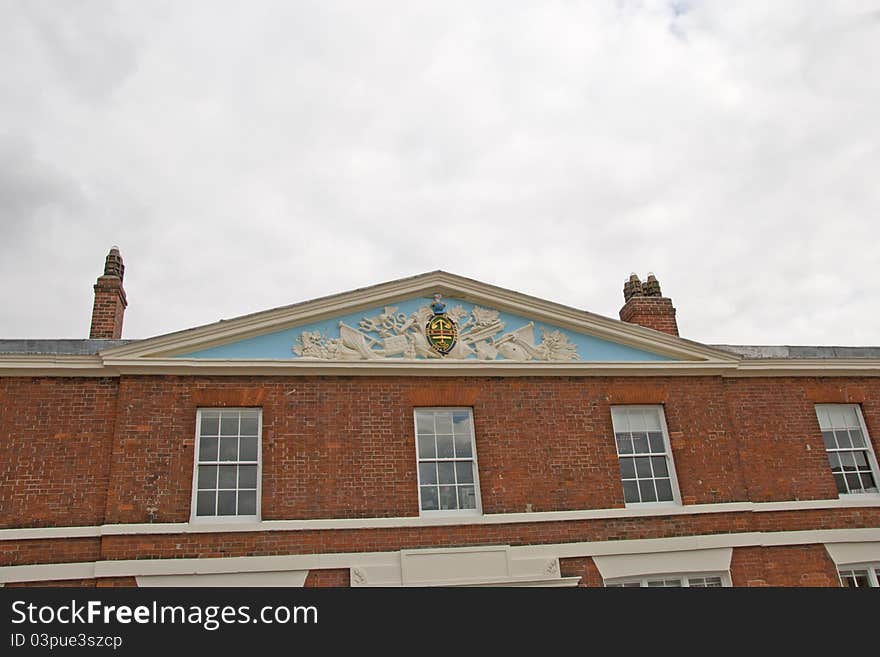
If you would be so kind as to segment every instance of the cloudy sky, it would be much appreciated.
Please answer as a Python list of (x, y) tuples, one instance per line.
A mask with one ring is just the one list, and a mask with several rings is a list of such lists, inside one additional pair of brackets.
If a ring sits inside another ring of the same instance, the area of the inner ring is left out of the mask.
[(1, 0), (0, 13), (0, 338), (87, 337), (94, 283), (110, 245), (119, 245), (126, 264), (125, 338), (147, 337), (437, 269), (441, 269), (616, 318), (627, 274), (655, 272), (677, 308), (682, 336), (714, 344), (880, 344), (878, 228), (880, 211), (880, 1), (780, 1), (405, 2), (319, 1), (186, 2)]

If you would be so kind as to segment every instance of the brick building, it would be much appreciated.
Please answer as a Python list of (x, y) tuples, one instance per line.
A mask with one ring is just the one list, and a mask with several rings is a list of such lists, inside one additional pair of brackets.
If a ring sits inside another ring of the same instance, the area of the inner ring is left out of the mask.
[(876, 456), (880, 451), (880, 348), (704, 345), (678, 337), (674, 308), (654, 277), (628, 279), (618, 321), (439, 271), (148, 339), (121, 340), (125, 304), (123, 260), (114, 248), (97, 283), (89, 340), (0, 340), (0, 584), (13, 585), (187, 585), (384, 586), (448, 584), (682, 586), (876, 586), (880, 575), (880, 499)]

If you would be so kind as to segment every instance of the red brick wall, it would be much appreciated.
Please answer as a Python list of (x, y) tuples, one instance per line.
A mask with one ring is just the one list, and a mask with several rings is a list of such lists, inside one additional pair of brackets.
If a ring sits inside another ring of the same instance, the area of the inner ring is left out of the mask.
[(603, 579), (595, 563), (591, 557), (580, 557), (578, 558), (566, 558), (560, 559), (560, 573), (562, 577), (581, 577), (578, 587), (604, 587)]
[(412, 410), (417, 406), (456, 405), (473, 407), (483, 510), (488, 513), (608, 508), (624, 506), (609, 411), (612, 404), (664, 404), (683, 502), (690, 503), (836, 498), (812, 404), (847, 401), (861, 404), (877, 454), (880, 448), (880, 380), (833, 378), (723, 379), (719, 377), (564, 377), (427, 379), (414, 377), (180, 377), (126, 376), (119, 379), (55, 378), (0, 378), (0, 527), (100, 524), (104, 522), (182, 522), (190, 517), (196, 408), (220, 406), (257, 406), (263, 408), (263, 517), (270, 520), (295, 518), (413, 516), (418, 514)]
[(346, 568), (341, 569), (324, 569), (310, 570), (303, 585), (307, 588), (318, 587), (350, 587), (350, 571)]
[(734, 586), (755, 587), (839, 587), (839, 582), (836, 567), (823, 545), (815, 545), (768, 547), (734, 548), (731, 563), (731, 578)]
[(112, 378), (0, 378), (0, 528), (29, 526), (34, 527), (62, 525), (93, 525), (102, 523), (108, 484), (109, 453), (112, 445), (115, 421), (117, 380)]

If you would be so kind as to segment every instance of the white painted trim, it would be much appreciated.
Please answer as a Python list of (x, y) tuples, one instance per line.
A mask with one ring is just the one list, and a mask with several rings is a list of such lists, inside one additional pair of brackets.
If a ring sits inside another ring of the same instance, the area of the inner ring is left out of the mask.
[(239, 573), (193, 574), (136, 576), (137, 587), (302, 587), (308, 574), (306, 570), (300, 571), (278, 571)]
[(430, 361), (397, 359), (344, 362), (297, 359), (256, 359), (242, 360), (133, 357), (129, 358), (90, 357), (89, 363), (77, 361), (85, 357), (0, 356), (0, 376), (60, 376), (115, 377), (126, 375), (306, 376), (485, 376), (523, 377), (528, 376), (684, 376), (765, 377), (833, 376), (880, 377), (880, 359), (763, 359), (759, 361), (724, 362), (718, 361), (676, 361), (536, 362), (454, 360)]
[(17, 354), (0, 354), (0, 376), (54, 376), (113, 377), (119, 376), (118, 372), (107, 368), (100, 356)]
[[(269, 572), (371, 566), (387, 566), (400, 559), (400, 552), (335, 553), (253, 557), (232, 557), (193, 559), (145, 559), (11, 566), (0, 567), (0, 582), (14, 582), (136, 576)], [(872, 542), (880, 542), (880, 528), (842, 529), (777, 532), (755, 532), (663, 538), (513, 546), (509, 548), (512, 559), (547, 559), (629, 554), (640, 554), (721, 548), (785, 546), (795, 545)]]
[(733, 548), (722, 548), (639, 554), (594, 556), (593, 560), (604, 581), (661, 574), (686, 574), (703, 572), (712, 573), (729, 572)]
[(880, 542), (859, 542), (855, 543), (838, 543), (826, 544), (826, 549), (829, 554), (836, 565), (841, 566), (870, 562), (880, 562)]
[(236, 375), (275, 375), (298, 376), (312, 375), (377, 376), (606, 376), (612, 374), (647, 376), (693, 375), (719, 375), (737, 367), (736, 363), (683, 361), (621, 361), (569, 362), (450, 360), (383, 359), (345, 362), (301, 358), (289, 359), (262, 359), (242, 360), (198, 358), (143, 358), (105, 360), (105, 365), (117, 370), (122, 374), (204, 374), (229, 376)]
[(741, 502), (693, 505), (651, 505), (649, 509), (640, 505), (627, 508), (521, 513), (487, 514), (480, 516), (456, 515), (452, 516), (349, 518), (263, 521), (259, 522), (233, 521), (224, 523), (204, 521), (189, 523), (151, 523), (107, 524), (98, 526), (0, 529), (0, 541), (15, 540), (93, 537), (119, 535), (144, 535), (292, 531), (336, 530), (510, 524), (627, 518), (639, 518), (720, 513), (751, 513), (832, 509), (847, 509), (880, 506), (880, 495), (865, 494), (841, 499), (770, 502)]

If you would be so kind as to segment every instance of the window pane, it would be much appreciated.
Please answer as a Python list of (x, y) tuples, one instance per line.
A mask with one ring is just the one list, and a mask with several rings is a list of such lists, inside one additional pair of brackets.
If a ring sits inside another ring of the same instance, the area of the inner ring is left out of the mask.
[(850, 438), (853, 446), (856, 447), (865, 447), (865, 442), (864, 437), (861, 431), (857, 429), (849, 431)]
[(851, 452), (841, 452), (838, 454), (840, 461), (841, 465), (844, 471), (855, 471), (855, 460)]
[(866, 452), (861, 451), (857, 451), (852, 453), (852, 454), (856, 467), (861, 470), (868, 469), (868, 464), (866, 456)]
[(843, 410), (843, 420), (845, 424), (843, 426), (854, 428), (859, 426), (859, 424), (855, 405), (845, 405), (842, 410)]
[(242, 466), (238, 466), (239, 475), (238, 488), (257, 488), (257, 465), (244, 465)]
[(832, 472), (837, 472), (842, 470), (839, 457), (837, 452), (828, 452), (828, 458), (829, 462)]
[(440, 462), (437, 465), (438, 473), (439, 484), (455, 484), (455, 464), (452, 462)]
[(220, 421), (218, 416), (214, 416), (203, 414), (201, 418), (200, 435), (203, 436), (217, 436), (219, 433), (219, 425)]
[(633, 433), (633, 437), (634, 453), (649, 453), (649, 445), (648, 438), (646, 433)]
[(455, 457), (460, 458), (472, 458), (471, 439), (469, 434), (463, 435), (456, 434), (454, 437)]
[(238, 434), (238, 427), (239, 419), (237, 413), (233, 415), (224, 414), (221, 419), (221, 423), (220, 432), (222, 436), (234, 436)]
[(459, 462), (455, 463), (457, 484), (469, 484), (474, 482), (472, 462)]
[(244, 436), (258, 436), (258, 421), (257, 417), (242, 416), (240, 423), (240, 434)]
[(440, 510), (449, 509), (457, 509), (456, 490), (456, 486), (439, 486)]
[(215, 515), (216, 509), (215, 505), (216, 501), (216, 495), (215, 491), (205, 491), (197, 493), (197, 507), (196, 516), (211, 516)]
[(668, 479), (657, 479), (655, 482), (657, 493), (658, 501), (674, 501), (672, 490), (671, 481)]
[(433, 435), (420, 435), (418, 438), (418, 442), (419, 458), (435, 458), (436, 456), (435, 440)]
[(650, 463), (651, 459), (648, 457), (640, 457), (633, 460), (635, 460), (637, 476), (641, 478), (649, 478), (652, 476)]
[(236, 482), (237, 466), (231, 465), (225, 466), (219, 466), (218, 488), (227, 489), (236, 488)]
[(870, 581), (867, 570), (848, 570), (846, 571), (841, 571), (840, 576), (844, 587), (870, 587)]
[(453, 434), (452, 425), (452, 416), (448, 413), (436, 413), (435, 418), (436, 434)]
[(665, 452), (665, 449), (663, 441), (662, 433), (658, 432), (652, 432), (648, 434), (650, 447), (651, 452), (657, 453), (661, 453)]
[(465, 509), (475, 509), (476, 507), (475, 490), (473, 486), (459, 486), (459, 492), (460, 508)]
[(198, 471), (198, 489), (215, 489), (217, 486), (217, 466), (199, 466)]
[(454, 433), (457, 435), (465, 435), (470, 436), (470, 429), (469, 414), (465, 412), (457, 412), (453, 414), (453, 419)]
[(438, 503), (438, 497), (437, 488), (433, 486), (423, 486), (421, 489), (421, 508), (424, 510), (436, 510), (439, 508)]
[(845, 430), (836, 430), (835, 435), (837, 442), (840, 448), (848, 448), (852, 447), (848, 432)]
[(630, 433), (618, 433), (616, 436), (618, 451), (619, 454), (629, 454), (633, 453), (633, 445)]
[(630, 425), (630, 429), (634, 434), (640, 432), (647, 432), (647, 426), (645, 418), (645, 411), (634, 409), (627, 409)]
[(850, 492), (861, 492), (862, 488), (858, 473), (847, 473), (845, 475), (846, 479)]
[(642, 502), (652, 502), (657, 501), (653, 481), (649, 480), (639, 480), (639, 489)]
[(436, 484), (437, 480), (436, 463), (433, 462), (429, 463), (419, 463), (419, 476), (421, 484)]
[(870, 472), (861, 472), (860, 474), (862, 481), (862, 486), (865, 492), (877, 492), (876, 483), (873, 476)]
[(258, 461), (258, 437), (244, 437), (240, 439), (240, 450), (239, 459), (242, 461)]
[(453, 438), (452, 435), (437, 435), (437, 458), (454, 458)]
[(665, 457), (652, 457), (651, 459), (653, 468), (653, 472), (655, 477), (664, 477), (668, 476), (668, 471)]
[(238, 442), (238, 437), (222, 437), (220, 440), (220, 455), (219, 460), (224, 461), (233, 460), (231, 461), (237, 460)]
[(217, 515), (236, 515), (236, 491), (220, 491), (218, 494), (218, 504)]
[(621, 477), (624, 479), (632, 479), (636, 476), (635, 472), (635, 468), (634, 459), (630, 457), (620, 457), (620, 463)]
[(636, 481), (623, 481), (623, 487), (625, 502), (629, 503), (636, 502), (640, 502), (638, 485)]
[(834, 478), (838, 493), (840, 494), (844, 494), (848, 492), (844, 478), (843, 474), (834, 474)]
[(834, 431), (822, 431), (823, 440), (825, 445), (826, 449), (834, 449), (837, 447), (833, 432)]
[(214, 437), (200, 438), (199, 447), (199, 461), (216, 461), (218, 453), (218, 438)]
[(427, 434), (434, 434), (434, 418), (432, 413), (420, 412), (416, 414), (417, 433), (420, 435)]
[(256, 515), (256, 490), (245, 490), (243, 491), (239, 491), (238, 498), (238, 515)]

